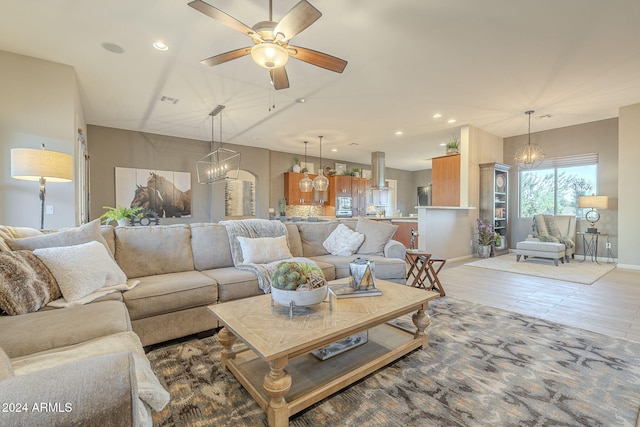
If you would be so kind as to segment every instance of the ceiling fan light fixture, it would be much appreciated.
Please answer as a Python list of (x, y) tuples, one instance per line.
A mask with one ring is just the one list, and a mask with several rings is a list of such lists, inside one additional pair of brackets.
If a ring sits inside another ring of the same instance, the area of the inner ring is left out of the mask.
[(251, 48), (251, 57), (256, 64), (264, 68), (270, 69), (282, 67), (288, 62), (289, 56), (287, 50), (278, 44), (270, 41), (266, 41), (255, 45)]

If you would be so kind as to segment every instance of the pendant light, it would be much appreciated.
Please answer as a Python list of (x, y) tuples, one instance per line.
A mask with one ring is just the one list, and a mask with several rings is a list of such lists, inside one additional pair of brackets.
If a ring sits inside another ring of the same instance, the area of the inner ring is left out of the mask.
[(531, 144), (531, 116), (534, 112), (534, 110), (530, 110), (525, 112), (529, 117), (528, 144), (523, 146), (516, 152), (515, 159), (519, 167), (527, 169), (535, 168), (541, 164), (545, 158), (545, 154), (542, 148), (537, 144)]
[(328, 189), (329, 183), (328, 179), (324, 175), (322, 163), (322, 140), (323, 136), (319, 136), (320, 144), (319, 142), (320, 148), (320, 166), (318, 174), (313, 181), (313, 188), (317, 191), (325, 191)]
[[(238, 179), (241, 154), (230, 149), (224, 148), (222, 138), (222, 110), (226, 107), (223, 105), (219, 105), (209, 113), (211, 120), (211, 139), (210, 146), (211, 152), (196, 162), (198, 182), (202, 184), (213, 184)], [(214, 132), (214, 117), (220, 113), (220, 145), (218, 149), (215, 149)]]
[(308, 173), (307, 166), (307, 147), (308, 141), (304, 141), (305, 147), (305, 167), (304, 176), (299, 182), (299, 188), (301, 192), (311, 192), (313, 188), (313, 181), (309, 178)]

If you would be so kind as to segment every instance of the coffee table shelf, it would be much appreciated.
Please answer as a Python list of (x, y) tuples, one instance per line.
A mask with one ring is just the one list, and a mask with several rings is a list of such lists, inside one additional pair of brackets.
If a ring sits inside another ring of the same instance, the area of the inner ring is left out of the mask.
[[(292, 379), (292, 386), (286, 395), (289, 411), (289, 417), (355, 382), (404, 355), (422, 346), (422, 340), (414, 338), (413, 333), (388, 324), (383, 324), (370, 329), (368, 342), (323, 362), (311, 354), (306, 354), (289, 361), (286, 368)], [(228, 368), (252, 396), (264, 411), (268, 411), (270, 397), (263, 388), (264, 377), (269, 371), (269, 366), (251, 350), (237, 354), (235, 360), (228, 360)]]

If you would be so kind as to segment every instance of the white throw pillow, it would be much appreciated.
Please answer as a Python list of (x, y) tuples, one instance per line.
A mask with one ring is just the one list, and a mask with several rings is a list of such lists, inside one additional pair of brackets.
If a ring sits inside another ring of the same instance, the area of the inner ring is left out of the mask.
[(264, 264), (285, 259), (292, 258), (292, 255), (289, 249), (287, 241), (287, 237), (283, 235), (275, 238), (268, 237), (264, 238), (250, 238), (237, 236), (242, 252), (243, 263)]
[(365, 240), (364, 234), (352, 230), (343, 224), (339, 224), (323, 243), (323, 247), (334, 256), (349, 256), (355, 253)]
[(103, 244), (94, 241), (78, 245), (37, 249), (33, 251), (36, 256), (41, 259), (54, 276), (65, 300), (69, 302), (78, 300), (105, 286), (113, 286), (127, 283), (127, 278), (125, 274), (111, 257), (106, 248)]

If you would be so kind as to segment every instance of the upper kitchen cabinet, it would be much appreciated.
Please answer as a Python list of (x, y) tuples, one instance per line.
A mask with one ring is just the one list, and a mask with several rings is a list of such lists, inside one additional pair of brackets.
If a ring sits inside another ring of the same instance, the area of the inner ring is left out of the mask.
[[(306, 192), (301, 192), (299, 186), (300, 180), (304, 177), (303, 173), (286, 172), (284, 175), (284, 191), (286, 200), (288, 205), (309, 205), (313, 203), (314, 199), (314, 191)], [(312, 179), (316, 176), (309, 174), (309, 178)]]

